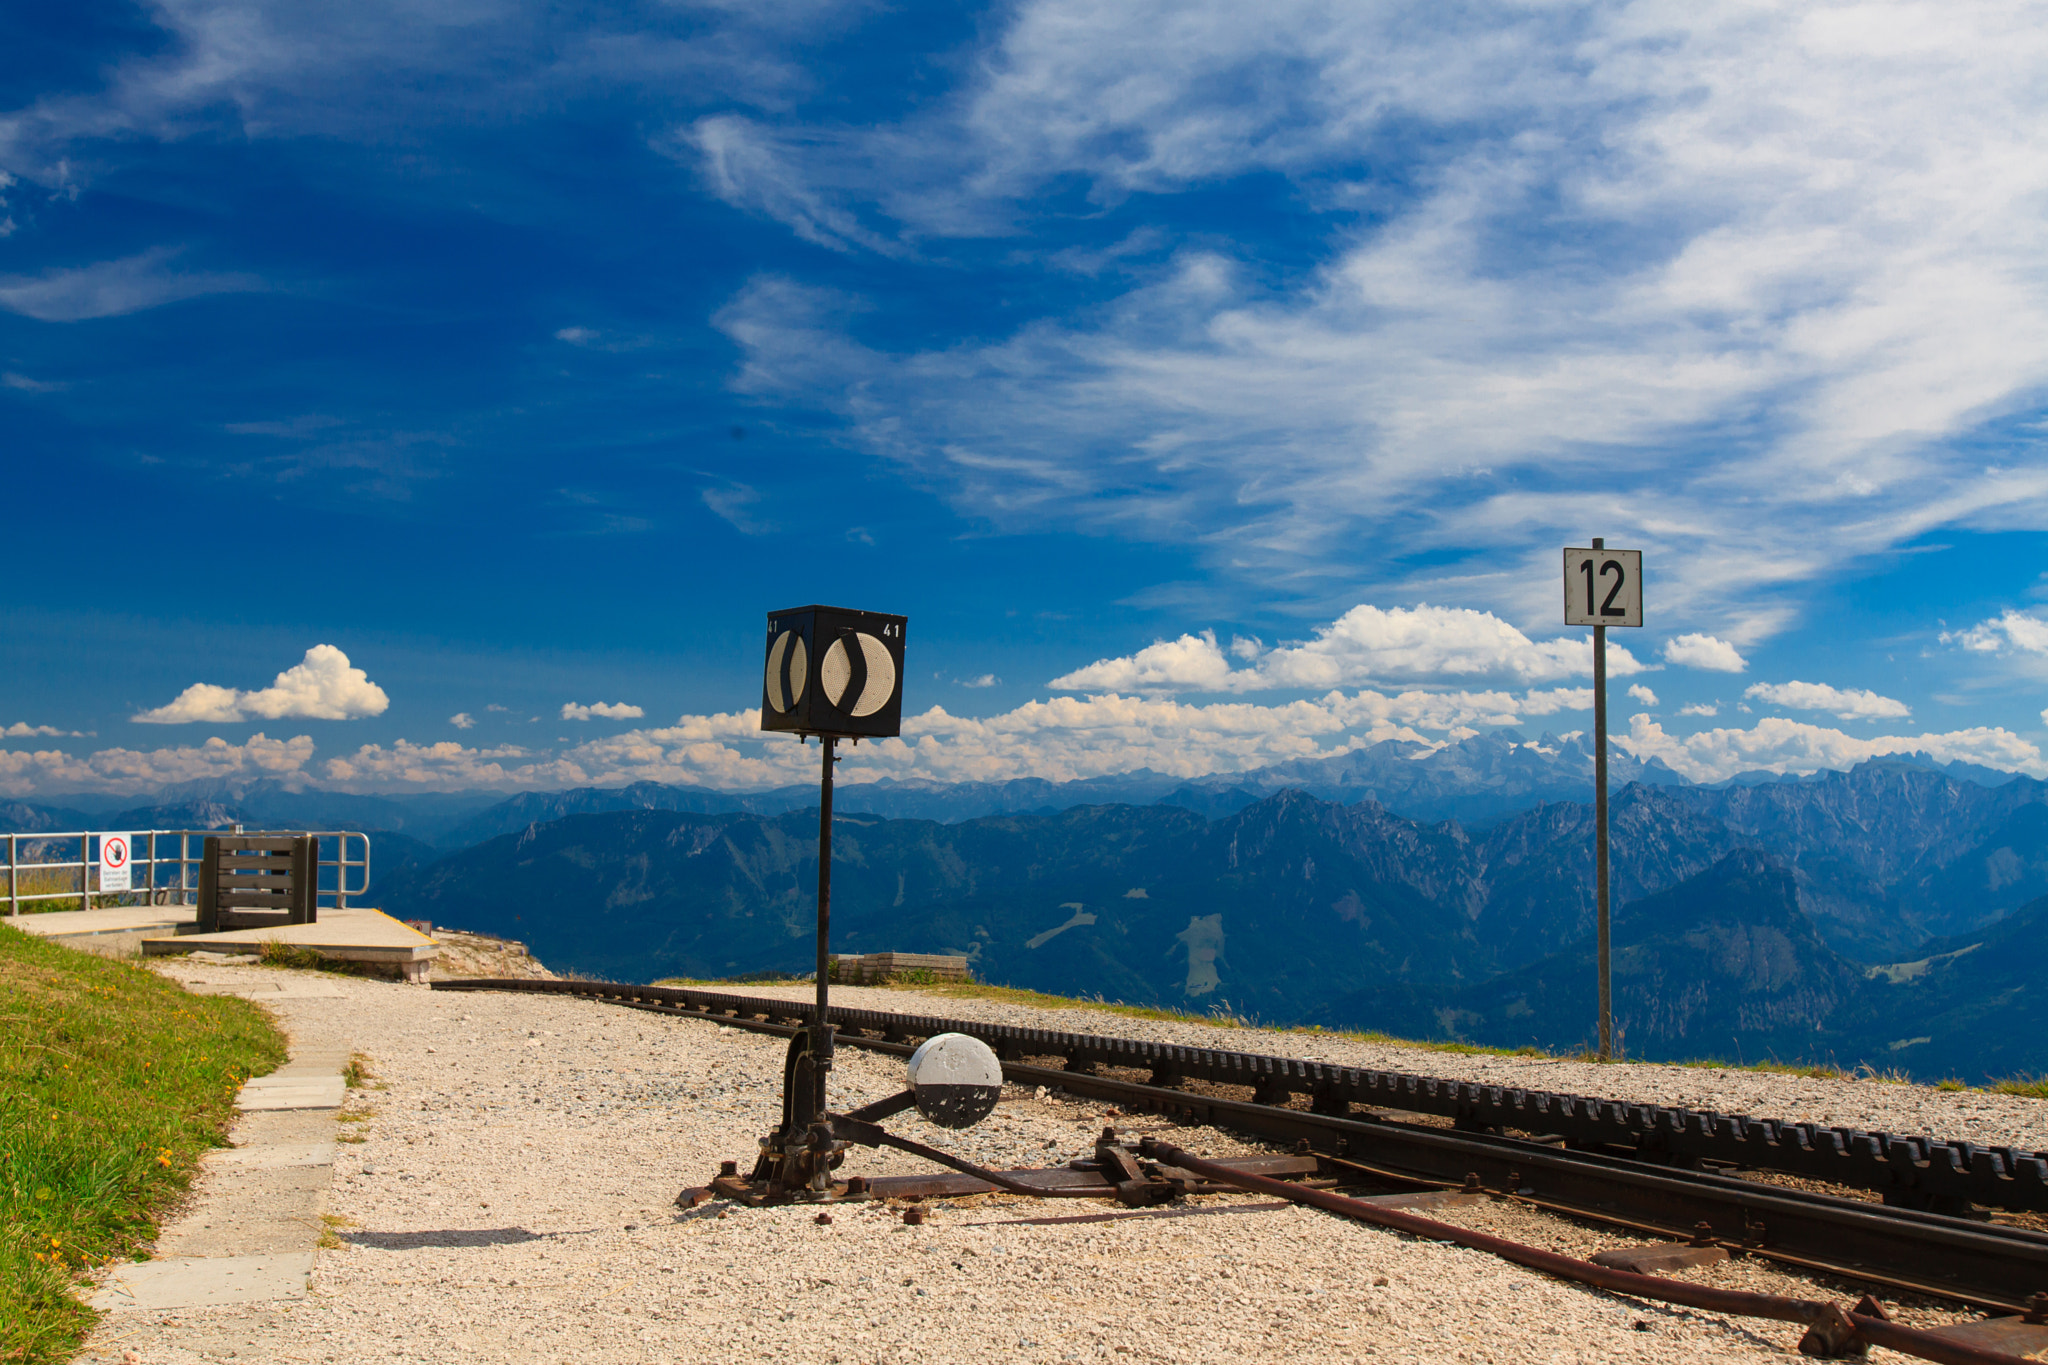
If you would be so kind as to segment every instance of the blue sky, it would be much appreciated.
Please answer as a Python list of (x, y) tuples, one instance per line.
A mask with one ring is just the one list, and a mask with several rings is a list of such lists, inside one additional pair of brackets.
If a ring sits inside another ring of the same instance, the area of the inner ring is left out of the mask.
[(1838, 765), (1905, 748), (2048, 775), (2048, 466), (2041, 454), (2048, 343), (2043, 5), (1143, 5), (615, 4), (571, 10), (488, 0), (314, 6), (211, 0), (141, 6), (81, 2), (0, 13), (0, 408), (10, 513), (0, 793), (34, 796), (263, 773), (374, 792), (658, 780), (761, 787), (810, 774), (794, 743), (753, 738), (762, 614), (814, 599), (910, 615), (905, 743), (863, 747), (848, 778), (1229, 770), (1381, 739), (1586, 728), (1586, 646), (1558, 623), (1558, 548), (1596, 536), (1645, 550), (1650, 626), (1617, 634), (1616, 735), (1698, 777)]

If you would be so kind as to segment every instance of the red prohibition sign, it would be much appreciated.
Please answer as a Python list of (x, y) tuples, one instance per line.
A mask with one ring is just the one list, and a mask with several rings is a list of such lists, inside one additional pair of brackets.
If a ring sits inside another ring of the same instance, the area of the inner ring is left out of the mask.
[(103, 867), (119, 868), (126, 865), (128, 858), (128, 841), (124, 838), (106, 838), (103, 842), (101, 863)]

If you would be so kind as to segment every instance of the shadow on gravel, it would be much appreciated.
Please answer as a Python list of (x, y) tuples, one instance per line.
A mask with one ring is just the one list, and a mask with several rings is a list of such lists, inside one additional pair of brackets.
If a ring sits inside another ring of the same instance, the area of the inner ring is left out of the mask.
[(493, 1228), (487, 1229), (433, 1230), (388, 1233), (352, 1231), (342, 1234), (342, 1239), (349, 1243), (385, 1250), (399, 1250), (423, 1248), (453, 1248), (516, 1244), (546, 1239), (557, 1234), (537, 1234), (522, 1228)]

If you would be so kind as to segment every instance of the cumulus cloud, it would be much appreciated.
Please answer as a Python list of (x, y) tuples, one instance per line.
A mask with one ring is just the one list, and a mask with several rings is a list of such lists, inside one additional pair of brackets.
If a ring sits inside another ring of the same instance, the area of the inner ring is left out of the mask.
[(338, 720), (376, 716), (388, 709), (389, 697), (338, 648), (324, 643), (310, 648), (301, 662), (278, 674), (270, 687), (252, 692), (205, 683), (194, 683), (168, 704), (130, 717), (133, 722), (154, 724), (231, 723), (254, 717), (267, 719), (290, 718)]
[(20, 796), (39, 791), (99, 791), (122, 794), (149, 793), (166, 784), (212, 778), (250, 777), (301, 778), (316, 748), (310, 737), (301, 735), (288, 740), (271, 740), (259, 732), (237, 746), (215, 736), (198, 746), (141, 751), (114, 747), (77, 758), (56, 750), (26, 752), (0, 750), (0, 793)]
[(991, 673), (985, 673), (974, 678), (962, 680), (961, 685), (968, 688), (977, 689), (993, 687), (1001, 680)]
[(56, 727), (45, 725), (32, 726), (24, 722), (17, 722), (0, 729), (0, 738), (59, 737), (83, 737), (83, 732), (62, 730)]
[(1656, 707), (1660, 704), (1653, 690), (1646, 686), (1639, 684), (1631, 684), (1627, 690), (1627, 695), (1644, 706)]
[(1718, 715), (1718, 704), (1712, 703), (1696, 703), (1683, 706), (1679, 709), (1678, 715), (1706, 718), (1711, 718)]
[(1682, 738), (1668, 735), (1653, 718), (1640, 714), (1632, 719), (1629, 733), (1615, 739), (1639, 759), (1660, 758), (1676, 770), (1697, 781), (1717, 781), (1745, 771), (1808, 773), (1822, 769), (1845, 770), (1869, 759), (1898, 754), (1922, 753), (1942, 762), (1964, 761), (2039, 777), (2048, 775), (2040, 748), (2004, 728), (1977, 728), (1912, 736), (1852, 736), (1838, 730), (1780, 717), (1764, 717), (1750, 729), (1710, 729)]
[(1793, 709), (1828, 711), (1841, 719), (1895, 719), (1910, 716), (1910, 708), (1903, 703), (1867, 690), (1853, 689), (1838, 689), (1829, 685), (1792, 681), (1781, 684), (1756, 684), (1745, 690), (1744, 697)]
[(560, 718), (566, 720), (587, 721), (595, 717), (609, 719), (639, 719), (645, 715), (643, 708), (630, 704), (597, 702), (587, 706), (574, 703), (564, 703), (560, 710)]
[(1713, 636), (1701, 633), (1687, 633), (1675, 637), (1665, 643), (1661, 656), (1670, 664), (1712, 671), (1739, 673), (1747, 670), (1747, 662), (1734, 646)]
[[(1434, 748), (1488, 727), (1591, 705), (1587, 689), (1561, 688), (1523, 694), (1501, 691), (1357, 691), (1267, 705), (1241, 701), (1194, 704), (1167, 697), (1102, 694), (1034, 701), (988, 718), (957, 716), (938, 706), (905, 718), (902, 737), (863, 745), (846, 755), (839, 779), (853, 784), (886, 778), (958, 781), (1034, 776), (1059, 781), (1127, 772), (1140, 767), (1184, 777), (1241, 771), (1293, 759), (1329, 757), (1388, 739)], [(114, 748), (76, 759), (61, 752), (0, 752), (0, 793), (67, 790), (141, 791), (194, 778), (261, 774), (362, 792), (556, 789), (647, 780), (744, 790), (815, 781), (815, 755), (782, 735), (763, 735), (756, 711), (681, 716), (675, 723), (600, 736), (556, 750), (515, 745), (469, 746), (459, 742), (367, 744), (314, 765), (312, 740), (270, 741), (260, 734), (237, 746), (216, 737), (199, 746), (143, 752)], [(1620, 742), (1639, 758), (1660, 757), (1682, 773), (1707, 782), (1755, 768), (1797, 772), (1844, 767), (1885, 754), (1915, 752), (2048, 776), (2037, 747), (2004, 730), (1981, 729), (1914, 736), (1862, 737), (1782, 718), (1765, 718), (1751, 730), (1721, 729), (1681, 738), (1669, 735), (1648, 714), (1638, 714)]]
[(2034, 615), (2008, 609), (2002, 616), (1981, 622), (1964, 630), (1941, 633), (1941, 643), (1955, 644), (1970, 651), (1995, 654), (2013, 651), (2029, 654), (2048, 654), (2048, 622)]
[[(1384, 609), (1362, 603), (1318, 631), (1312, 641), (1265, 650), (1257, 641), (1235, 640), (1228, 655), (1212, 631), (1157, 642), (1129, 656), (1101, 660), (1052, 680), (1050, 687), (1071, 691), (1135, 691), (1151, 693), (1316, 690), (1387, 680), (1420, 680), (1464, 676), (1498, 676), (1528, 684), (1591, 675), (1591, 637), (1579, 634), (1538, 643), (1491, 612), (1428, 606)], [(1641, 671), (1643, 666), (1623, 647), (1609, 643), (1608, 668), (1619, 676)], [(1233, 668), (1231, 653), (1248, 665)]]
[(468, 712), (458, 712), (449, 718), (449, 723), (459, 730), (466, 730), (474, 728), (476, 722)]

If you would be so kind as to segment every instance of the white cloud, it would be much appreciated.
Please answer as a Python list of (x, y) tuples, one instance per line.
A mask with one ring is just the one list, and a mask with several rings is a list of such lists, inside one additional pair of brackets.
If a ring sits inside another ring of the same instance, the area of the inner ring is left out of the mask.
[[(737, 207), (780, 221), (805, 240), (839, 251), (863, 248), (882, 254), (897, 254), (901, 247), (864, 225), (833, 187), (819, 183), (819, 176), (835, 163), (856, 174), (860, 170), (846, 163), (852, 149), (844, 139), (829, 148), (816, 139), (809, 146), (791, 147), (786, 140), (745, 116), (722, 114), (702, 119), (678, 135), (669, 150), (694, 160), (712, 192)], [(828, 157), (805, 164), (801, 151), (827, 151)]]
[(1921, 752), (1941, 762), (1964, 761), (2039, 777), (2048, 776), (2048, 766), (2037, 746), (2002, 728), (1978, 728), (1913, 736), (1854, 737), (1838, 730), (1778, 717), (1764, 717), (1751, 729), (1711, 729), (1682, 738), (1669, 736), (1651, 716), (1634, 716), (1629, 734), (1615, 739), (1639, 759), (1657, 757), (1695, 781), (1714, 781), (1752, 770), (1807, 773), (1822, 769), (1845, 770), (1871, 758)]
[(1679, 709), (1678, 715), (1708, 718), (1718, 716), (1718, 704), (1710, 703), (1696, 703), (1684, 706)]
[(1654, 707), (1659, 705), (1658, 698), (1652, 689), (1640, 684), (1631, 684), (1627, 690), (1628, 696), (1643, 705)]
[(201, 295), (255, 290), (264, 287), (254, 276), (174, 270), (169, 267), (175, 251), (159, 248), (124, 258), (71, 269), (54, 269), (37, 276), (0, 276), (0, 308), (47, 322), (71, 322), (126, 314)]
[(600, 334), (594, 330), (578, 326), (559, 328), (554, 334), (556, 339), (572, 345), (586, 345), (596, 340)]
[(251, 777), (300, 778), (316, 747), (310, 737), (301, 735), (288, 740), (271, 740), (259, 732), (237, 746), (215, 736), (199, 746), (140, 751), (114, 747), (77, 758), (55, 750), (29, 752), (0, 750), (0, 793), (19, 796), (39, 791), (99, 791), (124, 794), (148, 793), (165, 784), (210, 778)]
[(5, 727), (0, 727), (0, 738), (57, 737), (84, 737), (81, 731), (64, 731), (56, 727), (45, 725), (32, 726), (24, 722), (17, 722)]
[(991, 673), (985, 673), (974, 678), (961, 681), (961, 685), (968, 688), (979, 689), (993, 687), (1001, 680)]
[(468, 730), (474, 727), (476, 723), (474, 719), (469, 713), (459, 712), (449, 718), (449, 723), (459, 730)]
[[(1317, 631), (1314, 640), (1260, 652), (1259, 642), (1234, 641), (1231, 652), (1250, 666), (1234, 669), (1212, 631), (1155, 643), (1130, 656), (1101, 660), (1052, 680), (1049, 686), (1069, 691), (1228, 692), (1314, 690), (1385, 680), (1423, 680), (1460, 676), (1500, 676), (1526, 684), (1590, 675), (1592, 668), (1590, 636), (1574, 635), (1538, 643), (1490, 612), (1428, 606), (1387, 609), (1361, 604)], [(1625, 648), (1609, 643), (1608, 668), (1619, 676), (1641, 671), (1642, 666)]]
[[(888, 777), (948, 781), (1041, 777), (1057, 781), (1126, 772), (1141, 767), (1185, 777), (1241, 771), (1291, 759), (1325, 757), (1390, 738), (1433, 747), (1489, 727), (1591, 705), (1587, 689), (1560, 688), (1518, 696), (1510, 692), (1360, 691), (1267, 705), (1236, 701), (1198, 705), (1167, 698), (1109, 694), (1034, 701), (988, 718), (956, 716), (937, 706), (905, 719), (903, 737), (864, 745), (846, 754), (840, 780), (854, 784)], [(363, 792), (554, 789), (649, 780), (744, 791), (815, 780), (815, 755), (783, 735), (763, 735), (756, 711), (681, 716), (674, 724), (605, 735), (556, 750), (510, 745), (469, 747), (457, 742), (368, 744), (315, 765), (310, 737), (274, 742), (259, 734), (240, 747), (215, 737), (202, 746), (142, 752), (113, 748), (76, 759), (59, 752), (0, 752), (0, 793), (72, 790), (136, 792), (191, 778), (265, 774)], [(1783, 772), (1844, 767), (1882, 754), (1914, 752), (2048, 776), (2037, 747), (2004, 730), (1864, 738), (1781, 718), (1765, 718), (1752, 730), (1714, 730), (1683, 738), (1669, 736), (1647, 714), (1636, 716), (1621, 743), (1639, 758), (1658, 756), (1689, 776), (1708, 781), (1757, 767)]]
[[(1398, 7), (1028, 0), (1005, 13), (957, 96), (921, 102), (905, 124), (823, 127), (730, 118), (696, 143), (726, 197), (839, 250), (1017, 231), (1070, 185), (1102, 207), (1275, 174), (1318, 208), (1371, 211), (1290, 282), (1199, 229), (1099, 307), (1027, 323), (1001, 338), (904, 355), (869, 349), (801, 283), (754, 281), (720, 318), (742, 349), (741, 388), (830, 406), (865, 448), (909, 465), (971, 514), (1011, 528), (1068, 525), (1204, 548), (1216, 568), (1245, 582), (1442, 593), (1444, 583), (1526, 625), (1555, 612), (1556, 546), (1587, 518), (1586, 487), (1601, 487), (1607, 534), (1646, 547), (1654, 616), (1747, 645), (1791, 621), (1802, 585), (1937, 526), (2036, 527), (2048, 520), (2048, 467), (2009, 448), (1992, 424), (2033, 404), (2048, 376), (2048, 279), (2037, 267), (2048, 169), (2024, 131), (2042, 122), (2048, 29), (2029, 6), (1925, 0), (1866, 10), (1630, 3), (1575, 9), (1483, 4), (1412, 24)], [(1401, 567), (1448, 551), (1455, 567)], [(1389, 191), (1387, 163), (1416, 191)]]
[[(1589, 689), (1560, 688), (1519, 695), (1507, 692), (1363, 691), (1271, 705), (1236, 702), (1196, 705), (1158, 697), (1103, 695), (1035, 701), (986, 719), (955, 716), (939, 706), (905, 719), (903, 738), (863, 745), (845, 755), (839, 780), (854, 783), (890, 777), (951, 781), (1035, 776), (1063, 780), (1123, 772), (1140, 766), (1184, 776), (1243, 770), (1293, 758), (1325, 756), (1388, 738), (1433, 745), (1474, 733), (1474, 726), (1513, 725), (1528, 717), (1591, 708)], [(371, 745), (322, 765), (325, 780), (357, 790), (497, 788), (507, 790), (652, 780), (746, 790), (815, 780), (815, 756), (781, 736), (763, 736), (755, 711), (681, 717), (674, 725), (632, 730), (550, 752), (514, 746), (470, 749), (455, 743)]]
[(1745, 690), (1744, 696), (1770, 704), (1794, 709), (1827, 711), (1842, 719), (1894, 719), (1910, 716), (1910, 708), (1903, 703), (1867, 690), (1853, 689), (1838, 689), (1829, 685), (1792, 681), (1781, 684), (1756, 684)]
[(1943, 632), (1939, 637), (1942, 643), (1953, 643), (1971, 651), (1996, 654), (2011, 650), (2031, 654), (2048, 654), (2048, 621), (2024, 612), (2008, 609), (2001, 617), (1984, 621), (1961, 631)]
[(380, 687), (369, 681), (364, 670), (353, 667), (341, 649), (323, 643), (310, 648), (300, 663), (278, 674), (271, 687), (251, 692), (205, 683), (194, 683), (167, 705), (132, 716), (131, 721), (154, 724), (206, 723), (232, 723), (252, 717), (342, 720), (380, 715), (389, 707), (388, 697)]
[(645, 715), (643, 708), (630, 704), (597, 702), (587, 706), (574, 703), (564, 703), (560, 710), (560, 718), (566, 720), (587, 721), (595, 717), (609, 719), (639, 719)]
[(1713, 671), (1740, 673), (1747, 669), (1747, 662), (1734, 646), (1713, 636), (1701, 633), (1686, 633), (1665, 642), (1661, 656), (1670, 664)]

